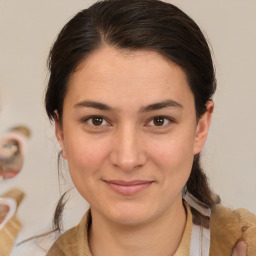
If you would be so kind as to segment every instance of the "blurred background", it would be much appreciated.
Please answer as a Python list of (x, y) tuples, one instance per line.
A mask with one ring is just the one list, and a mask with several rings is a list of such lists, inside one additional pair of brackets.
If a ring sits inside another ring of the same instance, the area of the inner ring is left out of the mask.
[[(26, 196), (18, 211), (18, 216), (24, 225), (18, 237), (18, 241), (43, 232), (49, 231), (54, 210), (61, 193), (73, 187), (64, 164), (63, 173), (67, 180), (61, 179), (59, 187), (57, 164), (57, 156), (59, 149), (54, 134), (54, 126), (49, 123), (44, 110), (43, 97), (48, 77), (46, 65), (49, 50), (58, 33), (65, 23), (75, 14), (95, 2), (91, 0), (0, 0), (0, 135), (12, 127), (18, 125), (25, 125), (31, 130), (32, 134), (28, 142), (27, 152), (23, 168), (20, 174), (13, 179), (5, 180), (0, 183), (0, 195), (14, 187), (18, 187), (25, 191)], [(208, 140), (203, 153), (203, 166), (208, 175), (210, 183), (216, 192), (221, 195), (223, 204), (232, 208), (246, 208), (256, 214), (256, 80), (255, 76), (256, 58), (256, 2), (252, 0), (192, 0), (174, 0), (166, 2), (174, 3), (193, 18), (204, 32), (212, 47), (218, 82), (217, 92), (214, 98), (215, 106), (213, 121)], [(71, 191), (64, 218), (65, 229), (69, 228), (77, 223), (88, 206), (75, 190)]]

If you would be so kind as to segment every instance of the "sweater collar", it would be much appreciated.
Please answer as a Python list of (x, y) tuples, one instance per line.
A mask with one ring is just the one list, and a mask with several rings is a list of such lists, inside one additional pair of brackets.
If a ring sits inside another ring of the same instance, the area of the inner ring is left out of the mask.
[[(91, 213), (89, 209), (82, 219), (78, 227), (77, 240), (77, 245), (79, 256), (92, 256), (89, 246), (89, 237), (88, 235), (91, 224)], [(174, 256), (189, 256), (190, 246), (191, 237), (192, 225), (192, 216), (190, 207), (185, 201), (184, 203), (187, 217), (186, 218), (186, 222), (185, 227), (181, 241), (179, 246)]]

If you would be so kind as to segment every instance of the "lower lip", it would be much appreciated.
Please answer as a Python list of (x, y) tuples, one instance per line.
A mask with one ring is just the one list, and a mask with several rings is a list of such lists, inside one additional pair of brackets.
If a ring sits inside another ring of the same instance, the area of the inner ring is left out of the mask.
[(151, 186), (153, 182), (142, 183), (133, 185), (123, 185), (112, 183), (106, 182), (106, 183), (110, 188), (116, 192), (117, 192), (124, 195), (132, 195), (142, 191), (146, 189), (150, 186)]

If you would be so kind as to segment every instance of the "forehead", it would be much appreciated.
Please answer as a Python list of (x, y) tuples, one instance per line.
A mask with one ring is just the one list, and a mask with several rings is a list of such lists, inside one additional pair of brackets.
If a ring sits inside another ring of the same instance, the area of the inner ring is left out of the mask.
[(73, 100), (77, 101), (81, 100), (85, 97), (89, 99), (95, 100), (95, 96), (100, 101), (112, 101), (113, 104), (120, 100), (132, 103), (132, 99), (138, 99), (146, 104), (150, 101), (156, 102), (170, 97), (177, 101), (187, 100), (193, 96), (187, 82), (186, 76), (182, 69), (176, 64), (160, 54), (156, 52), (147, 50), (141, 50), (133, 51), (121, 50), (110, 47), (103, 47), (89, 55), (79, 66), (76, 71), (71, 77), (68, 84), (68, 91), (67, 96), (72, 96)]

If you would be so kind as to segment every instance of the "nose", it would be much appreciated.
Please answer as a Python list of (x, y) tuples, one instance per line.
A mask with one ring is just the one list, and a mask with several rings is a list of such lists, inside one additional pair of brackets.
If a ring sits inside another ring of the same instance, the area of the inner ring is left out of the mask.
[(127, 126), (121, 128), (113, 135), (112, 148), (110, 155), (110, 160), (113, 165), (121, 170), (126, 171), (131, 171), (136, 170), (144, 166), (147, 160), (147, 156), (140, 137), (141, 137), (139, 133), (135, 128), (131, 127)]

